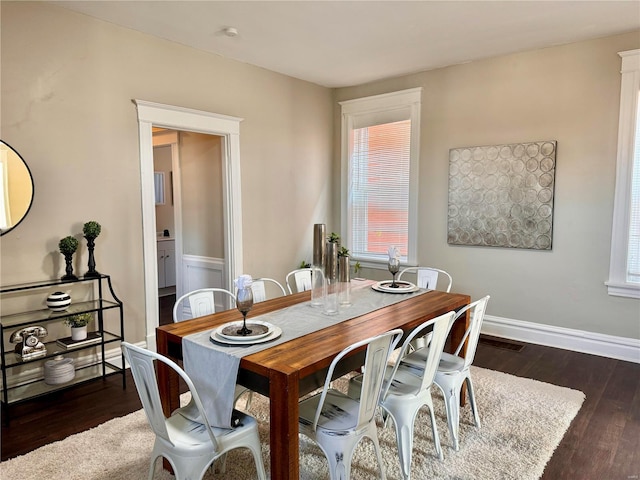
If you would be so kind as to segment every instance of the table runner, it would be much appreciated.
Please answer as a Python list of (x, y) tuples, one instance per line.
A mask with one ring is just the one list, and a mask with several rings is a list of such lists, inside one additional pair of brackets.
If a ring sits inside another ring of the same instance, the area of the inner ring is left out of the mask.
[(266, 343), (243, 346), (221, 346), (210, 341), (210, 335), (213, 329), (189, 335), (183, 338), (183, 357), (185, 370), (193, 382), (202, 401), (209, 422), (213, 427), (230, 428), (233, 408), (235, 387), (241, 358), (322, 329), (402, 301), (413, 296), (422, 294), (431, 290), (420, 289), (414, 293), (396, 294), (377, 292), (370, 288), (370, 283), (352, 282), (351, 305), (340, 309), (337, 315), (329, 316), (324, 314), (321, 307), (312, 307), (310, 301), (305, 302), (254, 317), (249, 316), (248, 321), (258, 320), (267, 322), (282, 328), (282, 335), (278, 338)]

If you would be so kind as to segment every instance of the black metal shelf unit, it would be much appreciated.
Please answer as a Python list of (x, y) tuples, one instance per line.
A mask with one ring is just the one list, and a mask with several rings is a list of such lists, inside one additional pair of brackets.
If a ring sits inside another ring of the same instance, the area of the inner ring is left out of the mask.
[[(115, 294), (109, 275), (99, 274), (94, 277), (85, 277), (72, 280), (48, 280), (0, 287), (0, 295), (3, 299), (10, 297), (15, 298), (34, 290), (46, 290), (56, 286), (71, 288), (80, 284), (88, 285), (92, 290), (95, 298), (83, 301), (73, 302), (65, 311), (53, 311), (48, 308), (15, 312), (10, 314), (0, 314), (0, 367), (2, 379), (1, 402), (5, 407), (40, 396), (115, 374), (122, 374), (123, 389), (126, 385), (124, 355), (119, 353), (120, 365), (106, 359), (107, 346), (115, 345), (124, 340), (124, 327), (123, 304)], [(57, 343), (57, 338), (49, 339), (45, 342), (46, 352), (36, 358), (23, 358), (8, 346), (13, 346), (9, 341), (11, 332), (38, 324), (42, 325), (63, 322), (65, 318), (78, 313), (95, 313), (96, 327), (96, 341), (71, 348), (66, 348)], [(77, 352), (83, 352), (96, 360), (75, 368), (75, 375), (73, 379), (62, 384), (52, 385), (45, 383), (44, 374), (44, 362), (60, 355), (81, 355)], [(116, 310), (119, 317), (119, 326), (115, 318), (109, 325), (113, 331), (105, 329), (105, 312), (109, 310)], [(106, 289), (111, 297), (105, 298)], [(28, 370), (26, 376), (23, 370)], [(4, 418), (8, 421), (8, 415)]]

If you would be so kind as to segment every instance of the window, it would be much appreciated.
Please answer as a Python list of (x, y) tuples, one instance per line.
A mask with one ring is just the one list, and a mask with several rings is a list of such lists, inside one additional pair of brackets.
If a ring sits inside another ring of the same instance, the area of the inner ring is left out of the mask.
[(640, 101), (640, 49), (618, 53), (622, 58), (622, 70), (617, 165), (613, 220), (612, 242), (609, 280), (606, 284), (610, 295), (640, 298)]
[(416, 264), (417, 190), (420, 120), (421, 88), (341, 102), (342, 110), (342, 223), (343, 239), (355, 260), (375, 263), (388, 261), (388, 247), (392, 245), (399, 249), (402, 263)]

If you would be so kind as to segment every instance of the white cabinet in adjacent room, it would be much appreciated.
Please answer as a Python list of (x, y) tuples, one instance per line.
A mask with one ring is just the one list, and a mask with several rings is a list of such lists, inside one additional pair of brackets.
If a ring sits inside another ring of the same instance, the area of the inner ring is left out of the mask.
[(158, 288), (170, 287), (176, 285), (176, 270), (175, 247), (175, 240), (171, 239), (157, 240), (158, 280)]

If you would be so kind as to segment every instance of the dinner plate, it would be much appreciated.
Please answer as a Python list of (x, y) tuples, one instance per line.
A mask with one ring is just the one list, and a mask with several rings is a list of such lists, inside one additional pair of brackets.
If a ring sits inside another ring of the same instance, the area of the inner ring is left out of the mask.
[(230, 345), (248, 345), (264, 343), (271, 341), (281, 336), (282, 331), (279, 327), (272, 325), (270, 332), (265, 336), (259, 338), (251, 337), (240, 337), (226, 338), (219, 335), (215, 330), (211, 332), (210, 337), (214, 342)]
[(412, 293), (420, 289), (414, 284), (410, 282), (402, 281), (396, 281), (397, 286), (399, 287), (395, 288), (390, 287), (393, 281), (390, 280), (386, 281), (381, 281), (371, 285), (374, 290), (386, 293)]
[(241, 329), (243, 325), (243, 321), (236, 321), (227, 323), (217, 328), (216, 332), (219, 336), (230, 340), (247, 339), (258, 339), (267, 336), (271, 332), (273, 325), (267, 322), (256, 320), (251, 320), (246, 322), (247, 328), (253, 332), (248, 335), (240, 335), (236, 332)]

